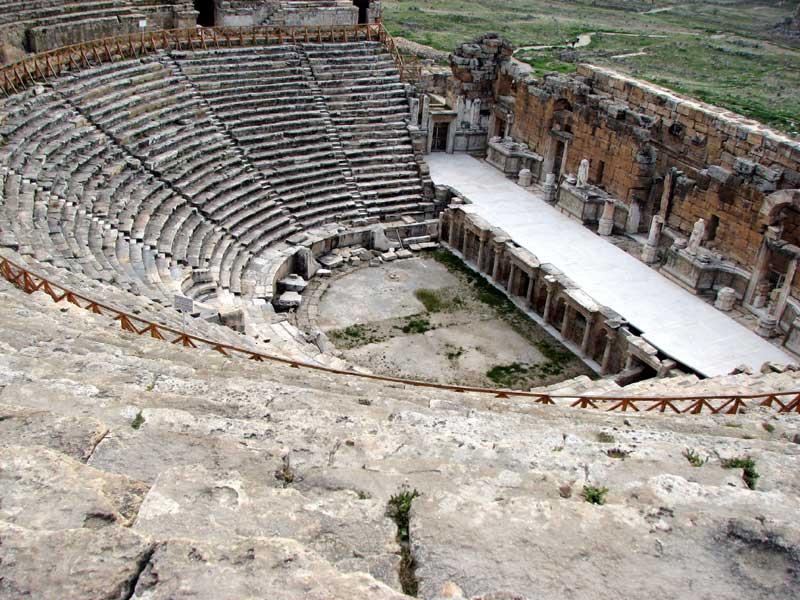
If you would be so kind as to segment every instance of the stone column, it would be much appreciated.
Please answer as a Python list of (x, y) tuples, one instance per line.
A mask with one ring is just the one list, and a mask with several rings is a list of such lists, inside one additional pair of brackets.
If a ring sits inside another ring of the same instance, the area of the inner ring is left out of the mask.
[(613, 345), (616, 335), (609, 331), (606, 331), (606, 342), (601, 362), (601, 375), (607, 375), (610, 371), (611, 356)]
[(498, 282), (500, 274), (500, 256), (504, 248), (500, 245), (494, 246), (494, 254), (495, 252), (492, 274), (492, 281)]
[(451, 217), (449, 221), (448, 242), (449, 246), (453, 249), (455, 249), (456, 231), (455, 232), (456, 226), (455, 217), (451, 213)]
[(430, 105), (430, 98), (428, 94), (424, 94), (422, 101), (422, 108), (420, 128), (424, 130), (429, 129)]
[(725, 312), (732, 310), (736, 299), (735, 290), (729, 287), (723, 287), (719, 289), (714, 306), (718, 309)]
[(535, 278), (534, 273), (528, 273), (528, 279), (529, 277), (528, 286), (526, 292), (526, 303), (530, 308), (533, 304), (533, 294), (535, 287)]
[(586, 323), (581, 343), (581, 352), (583, 356), (588, 356), (588, 349), (591, 337), (592, 324), (592, 320), (591, 315), (586, 317)]
[(512, 296), (516, 295), (515, 292), (514, 284), (517, 268), (513, 260), (510, 264), (508, 280), (506, 288), (508, 295)]
[(461, 250), (464, 260), (467, 261), (468, 243), (468, 238), (470, 234), (469, 230), (465, 225), (464, 229), (462, 241)]
[(412, 97), (409, 101), (410, 125), (415, 126), (419, 126), (419, 107), (420, 105), (418, 97)]
[(664, 221), (662, 217), (658, 215), (654, 215), (651, 222), (648, 239), (642, 250), (641, 259), (647, 264), (652, 264), (656, 262), (658, 246), (661, 233)]
[(612, 198), (606, 198), (604, 204), (603, 211), (598, 224), (598, 234), (602, 236), (608, 236), (612, 234), (614, 223), (614, 218), (615, 204)]
[(773, 334), (777, 325), (777, 319), (767, 312), (758, 319), (756, 333), (760, 336), (766, 338), (772, 337)]
[(482, 231), (479, 237), (479, 246), (477, 260), (477, 270), (482, 273), (483, 270), (484, 255), (485, 245), (485, 239)]
[(546, 279), (546, 299), (542, 317), (545, 323), (548, 323), (550, 319), (550, 314), (552, 307), (553, 291), (553, 287), (550, 280), (549, 282), (549, 275)]
[(564, 312), (562, 320), (561, 327), (560, 331), (563, 339), (566, 341), (568, 338), (567, 336), (570, 323), (571, 309), (570, 305), (565, 301), (564, 306)]
[(465, 100), (463, 96), (458, 96), (456, 104), (457, 120), (457, 126), (460, 128), (465, 119)]
[(474, 129), (480, 129), (480, 120), (481, 100), (477, 98), (473, 100), (470, 113), (470, 126)]
[(547, 203), (554, 204), (556, 201), (556, 194), (557, 188), (555, 174), (553, 173), (548, 173), (545, 178), (544, 189), (544, 198)]
[(637, 233), (639, 227), (641, 216), (639, 204), (636, 200), (631, 200), (629, 207), (628, 217), (626, 223), (626, 233)]

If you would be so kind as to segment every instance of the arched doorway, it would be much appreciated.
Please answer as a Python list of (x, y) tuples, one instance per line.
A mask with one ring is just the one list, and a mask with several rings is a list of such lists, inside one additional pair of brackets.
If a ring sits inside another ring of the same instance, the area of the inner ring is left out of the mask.
[(204, 27), (213, 27), (215, 24), (215, 7), (214, 0), (194, 0), (194, 7), (198, 12), (197, 24)]
[(358, 7), (359, 11), (358, 18), (358, 24), (367, 24), (369, 21), (369, 12), (370, 0), (353, 0), (353, 4)]
[(800, 252), (800, 190), (781, 190), (766, 197), (759, 213), (765, 226), (765, 232), (744, 300), (751, 309), (759, 309), (766, 308), (775, 318), (780, 319), (789, 296), (798, 294), (798, 285), (796, 276)]

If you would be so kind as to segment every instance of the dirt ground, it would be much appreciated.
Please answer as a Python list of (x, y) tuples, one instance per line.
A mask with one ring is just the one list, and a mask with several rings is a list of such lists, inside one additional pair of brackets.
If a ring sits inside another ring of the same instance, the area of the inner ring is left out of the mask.
[(583, 374), (591, 375), (590, 369), (556, 340), (515, 307), (501, 294), (462, 268), (450, 253), (440, 251), (436, 254), (388, 263), (378, 267), (366, 267), (345, 274), (331, 282), (321, 299), (317, 324), (326, 333), (347, 360), (378, 373), (440, 382), (525, 389), (556, 382)]

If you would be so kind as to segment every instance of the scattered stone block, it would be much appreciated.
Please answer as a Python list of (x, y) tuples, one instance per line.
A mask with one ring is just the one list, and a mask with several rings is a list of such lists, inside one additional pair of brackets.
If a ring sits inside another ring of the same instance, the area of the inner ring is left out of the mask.
[(381, 259), (386, 262), (390, 262), (396, 260), (398, 257), (396, 253), (392, 250), (389, 251), (382, 254), (381, 255)]
[(402, 249), (398, 251), (397, 250), (396, 255), (398, 259), (404, 259), (411, 258), (413, 255), (411, 251), (406, 249)]
[(292, 291), (286, 291), (275, 301), (276, 308), (286, 310), (297, 308), (302, 304), (302, 296), (298, 292)]
[(329, 269), (322, 268), (318, 269), (316, 275), (320, 277), (325, 278), (331, 277), (332, 273), (333, 272)]
[(334, 269), (340, 267), (343, 263), (342, 257), (333, 254), (329, 254), (320, 258), (319, 261), (320, 264), (329, 269)]
[(301, 292), (307, 287), (307, 282), (299, 274), (291, 274), (278, 282), (280, 288), (286, 291)]

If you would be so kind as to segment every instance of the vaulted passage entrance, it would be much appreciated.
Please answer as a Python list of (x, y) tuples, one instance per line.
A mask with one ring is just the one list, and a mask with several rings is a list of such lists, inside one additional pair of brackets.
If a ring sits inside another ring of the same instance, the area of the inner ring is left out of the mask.
[(213, 27), (215, 24), (215, 6), (213, 0), (194, 0), (194, 7), (198, 12), (197, 24), (206, 27)]
[(365, 24), (369, 22), (369, 16), (368, 11), (370, 4), (370, 0), (353, 0), (353, 4), (359, 8), (358, 23), (361, 24)]

